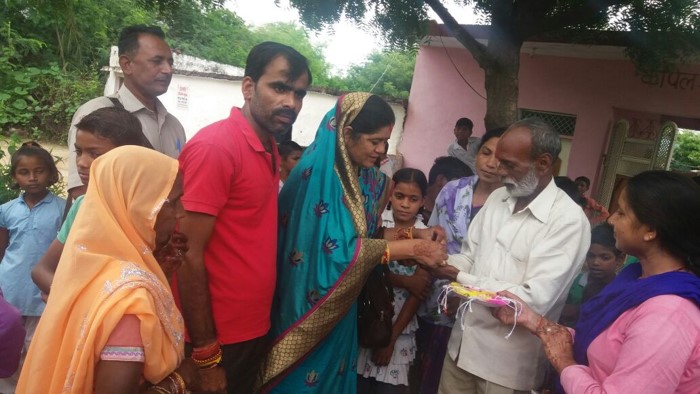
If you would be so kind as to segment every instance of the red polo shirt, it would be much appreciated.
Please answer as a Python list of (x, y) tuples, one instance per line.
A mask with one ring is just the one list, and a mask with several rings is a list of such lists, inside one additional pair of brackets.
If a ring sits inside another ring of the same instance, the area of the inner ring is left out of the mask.
[[(229, 118), (210, 125), (201, 130), (186, 144), (179, 157), (181, 170), (184, 176), (184, 193), (182, 200), (185, 210), (216, 216), (214, 229), (206, 249), (204, 257), (212, 303), (212, 308), (219, 341), (223, 344), (237, 343), (265, 335), (270, 327), (270, 312), (276, 277), (277, 207), (279, 176), (279, 154), (273, 140), (273, 155), (266, 152), (255, 132), (245, 119), (240, 109), (233, 107)], [(276, 156), (273, 169), (272, 155)]]

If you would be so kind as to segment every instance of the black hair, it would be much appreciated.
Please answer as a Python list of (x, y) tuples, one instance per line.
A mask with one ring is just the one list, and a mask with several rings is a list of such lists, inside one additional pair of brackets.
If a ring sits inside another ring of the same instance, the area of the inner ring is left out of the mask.
[(697, 275), (700, 275), (700, 214), (700, 186), (691, 179), (682, 175), (666, 171), (655, 170), (643, 172), (629, 179), (626, 188), (626, 196), (630, 207), (638, 221), (650, 227), (656, 234), (662, 248), (675, 257), (683, 259), (685, 267)]
[(577, 183), (580, 181), (585, 183), (588, 186), (586, 187), (590, 187), (591, 182), (589, 178), (585, 176), (580, 176), (576, 178), (575, 181)]
[(441, 175), (445, 177), (448, 181), (474, 175), (469, 166), (457, 158), (449, 156), (443, 156), (435, 159), (434, 163), (429, 172), (428, 183), (429, 185), (433, 185), (436, 181), (438, 176)]
[(566, 193), (577, 205), (583, 206), (585, 205), (585, 201), (582, 197), (575, 182), (569, 178), (565, 176), (557, 176), (553, 178), (556, 186)]
[(484, 145), (488, 141), (493, 138), (500, 137), (504, 134), (507, 129), (507, 127), (498, 127), (500, 128), (495, 128), (487, 131), (481, 138), (481, 139), (478, 150), (480, 150)]
[(301, 77), (305, 73), (308, 75), (309, 85), (313, 83), (312, 74), (307, 59), (300, 53), (292, 47), (279, 43), (267, 41), (254, 46), (248, 54), (244, 73), (244, 77), (249, 77), (256, 83), (264, 73), (267, 66), (279, 56), (285, 57), (289, 65), (289, 80), (294, 81)]
[(137, 51), (139, 47), (138, 39), (141, 34), (153, 35), (165, 41), (165, 35), (162, 29), (157, 26), (134, 25), (123, 28), (120, 33), (118, 41), (118, 55), (121, 56), (126, 54), (131, 55)]
[(427, 193), (427, 186), (428, 186), (426, 178), (422, 171), (414, 168), (402, 168), (397, 171), (393, 174), (392, 179), (395, 185), (401, 183), (416, 183), (420, 189), (422, 197), (425, 197)]
[(380, 128), (395, 124), (395, 116), (393, 110), (387, 102), (378, 96), (372, 94), (366, 101), (364, 105), (354, 119), (349, 125), (352, 129), (351, 136), (354, 138), (358, 138), (360, 134), (375, 134)]
[(291, 153), (299, 151), (300, 153), (304, 149), (297, 143), (293, 141), (289, 140), (290, 141), (283, 141), (278, 144), (278, 150), (281, 158), (287, 158)]
[(136, 145), (154, 149), (143, 133), (140, 121), (132, 114), (128, 111), (124, 109), (116, 107), (104, 107), (96, 110), (82, 118), (75, 126), (78, 130), (91, 133), (107, 139), (115, 146), (132, 145)]
[(20, 147), (31, 146), (33, 147), (42, 148), (42, 147), (38, 142), (34, 141), (27, 141), (23, 143), (22, 143)]
[(614, 235), (614, 230), (613, 226), (606, 222), (601, 222), (592, 228), (591, 233), (591, 244), (597, 244), (602, 246), (608, 249), (614, 253), (616, 257), (622, 256), (622, 252), (615, 247), (616, 241)]
[[(49, 152), (41, 147), (41, 145), (33, 141), (23, 143), (12, 155), (10, 162), (10, 175), (14, 177), (21, 158), (24, 157), (36, 157), (43, 161), (49, 171), (49, 182), (47, 186), (51, 186), (58, 182), (60, 178), (60, 175), (55, 163), (54, 159)], [(19, 184), (15, 183), (10, 187), (13, 189), (19, 189)]]
[(474, 129), (473, 128), (473, 122), (468, 118), (465, 117), (458, 119), (455, 125), (456, 128), (467, 128), (470, 130)]

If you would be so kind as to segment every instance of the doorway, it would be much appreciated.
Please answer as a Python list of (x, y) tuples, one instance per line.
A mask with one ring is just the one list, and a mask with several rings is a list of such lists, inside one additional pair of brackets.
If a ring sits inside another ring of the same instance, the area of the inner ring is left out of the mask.
[(630, 123), (625, 119), (621, 119), (614, 125), (609, 138), (608, 151), (605, 157), (601, 187), (598, 190), (597, 200), (611, 212), (617, 209), (617, 200), (626, 183), (627, 179), (641, 172), (654, 169), (665, 170), (669, 168), (673, 145), (678, 128), (675, 122), (669, 121), (662, 123), (656, 137), (652, 139), (634, 138), (629, 136)]

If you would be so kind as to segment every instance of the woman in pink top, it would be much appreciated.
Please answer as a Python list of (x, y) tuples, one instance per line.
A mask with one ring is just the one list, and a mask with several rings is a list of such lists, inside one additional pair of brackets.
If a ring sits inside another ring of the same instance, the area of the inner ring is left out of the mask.
[[(689, 178), (663, 171), (648, 171), (631, 178), (619, 199), (619, 208), (608, 220), (613, 225), (617, 249), (639, 258), (639, 263), (629, 265), (597, 296), (582, 305), (580, 319), (575, 332), (539, 316), (525, 304), (516, 322), (542, 339), (547, 357), (560, 375), (561, 387), (567, 393), (699, 393), (700, 387), (700, 261), (700, 187)], [(513, 324), (513, 310), (499, 308), (493, 314), (504, 323)], [(502, 292), (506, 296), (518, 298), (508, 292)]]

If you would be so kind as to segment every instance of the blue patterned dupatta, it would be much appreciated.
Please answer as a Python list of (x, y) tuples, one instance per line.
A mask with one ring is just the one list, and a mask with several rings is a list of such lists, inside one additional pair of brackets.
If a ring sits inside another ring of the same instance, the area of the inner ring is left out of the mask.
[(308, 392), (331, 393), (356, 393), (357, 330), (356, 299), (369, 273), (380, 260), (386, 246), (385, 240), (370, 239), (380, 225), (381, 213), (386, 203), (388, 179), (375, 168), (361, 169), (351, 163), (341, 130), (351, 123), (370, 95), (365, 93), (352, 93), (340, 98), (336, 106), (324, 117), (314, 140), (290, 175), (280, 194), (277, 275), (277, 285), (272, 315), (272, 348), (261, 370), (260, 383), (264, 392), (297, 393)]

